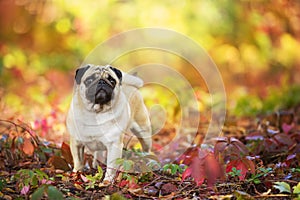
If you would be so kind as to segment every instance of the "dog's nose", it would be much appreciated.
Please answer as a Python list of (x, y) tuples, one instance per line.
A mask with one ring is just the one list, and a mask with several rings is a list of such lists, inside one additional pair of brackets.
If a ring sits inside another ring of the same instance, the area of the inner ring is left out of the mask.
[(98, 83), (98, 85), (102, 85), (105, 84), (105, 80), (101, 79)]

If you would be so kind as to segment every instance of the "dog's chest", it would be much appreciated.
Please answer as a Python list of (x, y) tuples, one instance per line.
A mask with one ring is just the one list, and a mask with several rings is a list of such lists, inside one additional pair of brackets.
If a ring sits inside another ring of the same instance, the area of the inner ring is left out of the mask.
[(97, 146), (97, 144), (92, 144), (95, 140), (104, 143), (104, 144), (112, 142), (119, 139), (122, 134), (127, 131), (128, 127), (130, 123), (130, 111), (127, 106), (124, 106), (123, 109), (118, 109), (114, 112), (96, 114), (84, 113), (78, 113), (77, 115), (73, 115), (76, 122), (71, 124), (68, 128), (72, 130), (71, 133), (77, 140), (87, 143), (91, 143), (92, 146)]

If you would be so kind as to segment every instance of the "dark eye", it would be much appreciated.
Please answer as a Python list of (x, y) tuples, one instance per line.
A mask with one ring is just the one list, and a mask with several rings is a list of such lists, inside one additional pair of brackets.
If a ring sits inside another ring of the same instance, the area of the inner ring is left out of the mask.
[(89, 85), (95, 80), (93, 78), (89, 78), (85, 80), (85, 84), (88, 85)]
[(115, 84), (115, 80), (112, 79), (111, 78), (110, 83)]
[(111, 77), (108, 78), (108, 79), (112, 85), (115, 85), (116, 83), (115, 79), (114, 79)]

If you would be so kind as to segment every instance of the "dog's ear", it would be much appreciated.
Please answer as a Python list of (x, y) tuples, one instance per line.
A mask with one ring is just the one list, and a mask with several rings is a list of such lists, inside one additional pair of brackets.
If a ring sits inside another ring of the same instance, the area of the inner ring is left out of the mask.
[(84, 74), (90, 67), (88, 64), (87, 66), (79, 68), (76, 70), (75, 79), (77, 84), (80, 84), (82, 78)]
[(109, 67), (114, 71), (118, 78), (119, 78), (121, 84), (122, 78), (122, 72), (116, 68), (115, 68), (111, 66)]

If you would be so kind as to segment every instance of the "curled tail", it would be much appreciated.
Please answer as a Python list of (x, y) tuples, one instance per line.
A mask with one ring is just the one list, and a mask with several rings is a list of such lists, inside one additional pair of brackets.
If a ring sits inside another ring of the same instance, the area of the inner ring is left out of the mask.
[(138, 88), (142, 87), (144, 83), (143, 84), (143, 80), (136, 76), (125, 73), (123, 73), (122, 84), (127, 85), (133, 86), (137, 88)]

